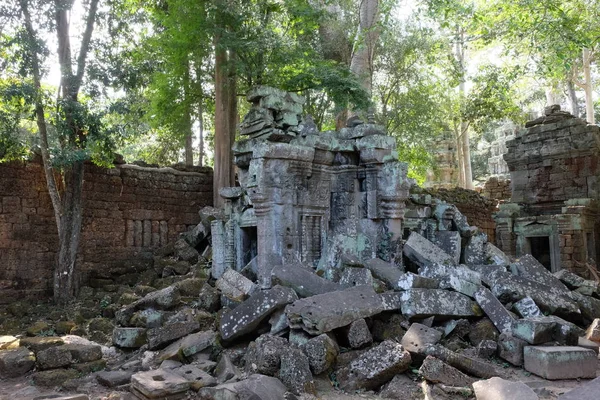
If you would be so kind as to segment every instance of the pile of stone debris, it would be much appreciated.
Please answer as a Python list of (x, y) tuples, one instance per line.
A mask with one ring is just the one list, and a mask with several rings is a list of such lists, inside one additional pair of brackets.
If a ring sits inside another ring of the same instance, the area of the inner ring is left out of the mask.
[[(177, 399), (192, 396), (202, 399), (289, 399), (319, 396), (314, 378), (324, 376), (342, 391), (377, 391), (380, 397), (396, 399), (420, 398), (405, 388), (409, 377), (421, 379), (435, 389), (436, 398), (537, 399), (538, 395), (525, 383), (509, 381), (500, 363), (507, 362), (548, 380), (596, 378), (600, 337), (600, 285), (563, 270), (553, 275), (530, 255), (512, 261), (498, 249), (453, 206), (423, 195), (414, 195), (405, 217), (406, 235), (403, 266), (372, 258), (366, 262), (345, 254), (336, 267), (336, 282), (321, 277), (312, 267), (299, 264), (274, 266), (271, 289), (259, 288), (251, 264), (242, 271), (226, 270), (217, 280), (210, 276), (210, 223), (220, 211), (208, 209), (201, 211), (202, 222), (178, 241), (157, 253), (152, 274), (143, 273), (143, 291), (136, 292), (137, 286), (124, 291), (108, 285), (120, 307), (105, 317), (113, 317), (111, 344), (122, 350), (120, 355), (110, 357), (107, 369), (89, 375), (110, 389), (131, 391), (140, 399)], [(0, 340), (0, 377), (16, 377), (37, 368), (32, 379), (39, 385), (60, 383), (72, 377), (65, 372), (63, 378), (43, 379), (51, 371), (71, 371), (83, 364), (104, 369), (99, 346), (64, 344), (64, 340), (45, 337), (19, 340), (15, 338)], [(599, 393), (599, 378), (563, 395), (559, 399), (585, 399), (581, 393)], [(88, 334), (101, 341), (103, 336), (92, 329), (99, 325), (97, 317), (87, 325)], [(99, 297), (107, 292), (96, 287)]]

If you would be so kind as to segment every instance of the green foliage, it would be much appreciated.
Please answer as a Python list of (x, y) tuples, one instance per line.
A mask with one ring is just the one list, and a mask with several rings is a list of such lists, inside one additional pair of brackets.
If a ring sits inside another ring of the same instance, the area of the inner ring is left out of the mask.
[(27, 157), (32, 138), (32, 133), (28, 130), (23, 122), (32, 112), (32, 103), (35, 96), (35, 90), (32, 85), (16, 79), (0, 79), (0, 162), (23, 158)]

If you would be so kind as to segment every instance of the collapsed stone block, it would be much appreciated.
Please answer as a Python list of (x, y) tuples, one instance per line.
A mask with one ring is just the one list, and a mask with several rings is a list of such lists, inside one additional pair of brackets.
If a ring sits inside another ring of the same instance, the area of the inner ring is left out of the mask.
[(575, 300), (581, 311), (581, 315), (587, 320), (591, 321), (600, 316), (600, 300), (592, 297), (583, 295), (577, 292), (570, 292), (570, 297)]
[(216, 341), (216, 332), (212, 331), (203, 331), (188, 335), (167, 346), (167, 347), (160, 352), (159, 356), (159, 360), (178, 360), (182, 361), (214, 345)]
[(339, 346), (333, 338), (327, 334), (322, 334), (309, 340), (300, 347), (308, 358), (311, 371), (314, 375), (318, 375), (330, 369), (333, 365), (339, 352)]
[(475, 294), (481, 287), (481, 286), (457, 277), (455, 276), (450, 276), (449, 279), (444, 281), (442, 285), (444, 289), (446, 285), (451, 289), (455, 290), (455, 291), (470, 297), (471, 298), (475, 298)]
[(148, 348), (151, 350), (155, 350), (164, 347), (174, 341), (200, 329), (200, 325), (198, 321), (188, 321), (184, 322), (174, 322), (161, 327), (149, 329), (147, 332), (148, 344)]
[(382, 302), (379, 296), (370, 286), (358, 286), (341, 291), (328, 293), (298, 300), (286, 307), (285, 311), (291, 327), (295, 329), (300, 328), (313, 335), (325, 333), (349, 324), (357, 319), (364, 318), (380, 313), (383, 309)]
[(138, 348), (142, 346), (147, 343), (146, 329), (142, 328), (126, 328), (116, 327), (113, 331), (113, 344), (118, 347), (125, 348)]
[(408, 318), (421, 318), (433, 316), (448, 317), (464, 317), (481, 316), (482, 312), (478, 305), (466, 296), (460, 293), (437, 289), (410, 289), (400, 294), (402, 314)]
[(193, 365), (185, 365), (178, 368), (173, 369), (172, 372), (180, 376), (190, 382), (190, 387), (195, 391), (197, 391), (204, 387), (217, 385), (217, 380), (209, 374), (201, 369)]
[(117, 311), (115, 316), (117, 323), (123, 326), (127, 326), (134, 313), (139, 310), (151, 308), (161, 310), (168, 310), (173, 308), (179, 304), (181, 297), (178, 288), (174, 285), (173, 285), (163, 289), (149, 293), (141, 299), (134, 302)]
[(402, 273), (394, 283), (392, 287), (397, 290), (406, 290), (418, 288), (431, 289), (436, 289), (439, 287), (439, 283), (437, 280), (418, 275), (411, 272), (405, 272), (407, 273)]
[(420, 363), (425, 357), (425, 351), (428, 345), (433, 345), (439, 342), (442, 336), (441, 332), (437, 330), (418, 323), (413, 323), (401, 339), (401, 343), (405, 350), (410, 352), (413, 363)]
[(346, 287), (323, 278), (312, 272), (303, 266), (297, 265), (291, 265), (289, 266), (276, 266), (272, 271), (272, 285), (279, 285), (292, 288), (297, 294), (301, 298), (337, 291), (345, 289)]
[(174, 373), (166, 370), (159, 369), (155, 370), (135, 373), (131, 378), (131, 391), (137, 395), (138, 393), (148, 399), (178, 398), (174, 396), (184, 394), (191, 386), (189, 381)]
[(346, 327), (341, 328), (342, 333), (344, 337), (345, 341), (351, 348), (356, 349), (364, 347), (371, 344), (374, 341), (366, 321), (362, 318), (352, 322)]
[(494, 377), (489, 379), (475, 382), (472, 384), (475, 394), (477, 400), (498, 400), (502, 399), (529, 400), (538, 400), (539, 398), (537, 394), (528, 386), (522, 382), (518, 382), (505, 380), (498, 377)]
[(223, 384), (213, 387), (208, 387), (202, 388), (199, 392), (200, 399), (234, 399), (243, 398), (261, 400), (278, 400), (285, 399), (287, 390), (285, 385), (279, 379), (259, 374), (254, 374), (247, 379), (237, 382)]
[(546, 320), (524, 319), (514, 320), (512, 327), (512, 334), (513, 336), (523, 340), (530, 344), (540, 344), (551, 341), (553, 337), (553, 333), (555, 329), (555, 323)]
[(223, 383), (232, 379), (239, 375), (239, 371), (237, 367), (233, 363), (229, 355), (223, 352), (220, 357), (218, 362), (214, 370), (214, 374), (216, 378), (219, 383)]
[(351, 391), (359, 389), (375, 389), (390, 380), (396, 375), (401, 373), (407, 370), (411, 362), (411, 358), (410, 353), (403, 348), (402, 345), (392, 341), (384, 341), (379, 345), (367, 351), (354, 360), (347, 366), (338, 371), (337, 376), (340, 384), (340, 388), (347, 391)]
[(461, 250), (462, 250), (461, 243), (461, 237), (459, 232), (453, 231), (436, 231), (433, 236), (432, 243), (439, 247), (452, 257), (452, 258), (456, 265), (460, 262)]
[(441, 383), (445, 385), (461, 387), (466, 386), (470, 386), (475, 380), (455, 368), (432, 356), (427, 356), (419, 369), (419, 374), (424, 377), (428, 381), (434, 383)]
[(595, 294), (600, 294), (600, 283), (591, 280), (587, 280), (574, 273), (569, 271), (566, 269), (562, 269), (554, 273), (554, 276), (566, 285), (569, 289), (574, 290), (584, 295), (591, 296)]
[(551, 288), (562, 294), (568, 293), (568, 288), (536, 259), (530, 254), (525, 254), (510, 265), (511, 270), (514, 275), (526, 278)]
[(514, 303), (513, 307), (522, 318), (530, 318), (543, 316), (543, 314), (539, 308), (535, 303), (535, 301), (530, 297), (528, 296)]
[(463, 254), (463, 259), (465, 264), (470, 265), (479, 265), (487, 263), (486, 256), (486, 246), (488, 238), (486, 234), (482, 232), (478, 232), (469, 238), (467, 244), (464, 249)]
[(304, 393), (316, 394), (315, 384), (311, 372), (308, 357), (299, 349), (291, 348), (282, 354), (281, 359), (281, 365), (279, 371), (279, 377), (289, 390), (296, 395), (300, 395)]
[(15, 378), (23, 375), (34, 368), (36, 360), (33, 352), (24, 347), (19, 347), (21, 348), (0, 351), (0, 377), (7, 378)]
[(482, 378), (490, 378), (499, 374), (491, 364), (474, 359), (452, 351), (438, 344), (427, 346), (425, 353), (427, 355), (435, 357), (466, 373)]
[(482, 287), (474, 294), (475, 299), (479, 305), (494, 324), (498, 330), (498, 331), (502, 333), (511, 331), (514, 319), (502, 304), (501, 302), (496, 299), (489, 289)]
[(453, 257), (431, 242), (416, 232), (412, 231), (410, 234), (408, 239), (404, 245), (403, 252), (413, 262), (421, 267), (432, 264), (452, 265), (456, 265)]
[(346, 267), (343, 271), (339, 281), (340, 285), (351, 286), (355, 286), (364, 285), (373, 286), (373, 278), (370, 270), (365, 268), (351, 267)]
[(99, 360), (102, 358), (102, 353), (101, 346), (92, 344), (78, 344), (72, 343), (60, 346), (70, 352), (72, 359), (74, 363), (84, 363)]
[(257, 292), (233, 310), (227, 311), (221, 318), (219, 329), (221, 336), (224, 340), (231, 340), (235, 338), (249, 333), (258, 327), (261, 322), (279, 308), (296, 300), (297, 300), (297, 295), (292, 289), (279, 286), (276, 286), (271, 289)]
[(27, 348), (35, 353), (46, 349), (52, 347), (59, 346), (64, 344), (64, 340), (59, 337), (24, 337), (20, 339), (20, 346)]
[(498, 340), (498, 356), (503, 359), (516, 366), (523, 366), (523, 351), (525, 346), (527, 346), (527, 342), (521, 339), (517, 338), (513, 336), (509, 333), (502, 333)]
[(116, 370), (112, 371), (101, 371), (96, 374), (96, 380), (102, 385), (109, 388), (113, 388), (130, 383), (133, 372), (131, 371)]
[(0, 336), (0, 350), (12, 350), (17, 348), (20, 346), (20, 342), (18, 338), (11, 336), (5, 335), (7, 336)]
[(568, 346), (544, 347), (546, 346), (526, 346), (524, 350), (524, 368), (528, 371), (549, 380), (563, 379), (596, 378), (597, 357), (594, 351), (578, 347)]
[(251, 295), (257, 288), (255, 284), (237, 271), (228, 268), (219, 279), (215, 283), (216, 288), (220, 290), (222, 295), (235, 302), (239, 302), (243, 301)]
[(36, 361), (37, 367), (41, 370), (53, 369), (57, 368), (66, 367), (73, 363), (72, 355), (68, 348), (65, 348), (65, 346), (60, 346), (56, 347), (52, 347), (37, 353)]
[(370, 270), (374, 277), (383, 281), (390, 287), (394, 289), (400, 289), (397, 287), (397, 283), (401, 277), (404, 271), (403, 269), (391, 263), (376, 258), (370, 260), (366, 262), (365, 267)]
[(289, 346), (286, 339), (279, 337), (265, 334), (256, 339), (256, 341), (250, 343), (244, 358), (246, 371), (252, 373), (257, 373), (271, 376), (275, 376), (279, 370), (281, 362), (281, 356), (289, 350)]
[(510, 260), (506, 254), (497, 247), (488, 241), (485, 246), (485, 255), (486, 261), (495, 265), (502, 266), (506, 266), (510, 264)]

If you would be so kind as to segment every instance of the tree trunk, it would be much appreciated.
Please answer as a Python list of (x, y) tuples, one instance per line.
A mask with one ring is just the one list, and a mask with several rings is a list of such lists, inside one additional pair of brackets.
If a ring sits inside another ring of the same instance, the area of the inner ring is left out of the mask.
[(570, 106), (571, 110), (571, 114), (576, 117), (579, 117), (579, 109), (577, 96), (575, 86), (571, 78), (566, 81), (566, 87)]
[(358, 78), (363, 88), (370, 96), (372, 92), (373, 62), (375, 48), (379, 37), (379, 29), (377, 29), (377, 24), (379, 17), (379, 0), (359, 0), (359, 27), (354, 45), (354, 49), (351, 60), (350, 69)]
[[(459, 129), (460, 139), (459, 145), (462, 153), (462, 158), (464, 186), (463, 187), (467, 189), (473, 189), (472, 172), (471, 166), (470, 147), (468, 128), (468, 122), (461, 120)], [(466, 72), (465, 63), (465, 48), (464, 29), (457, 27), (456, 46), (456, 58), (459, 64), (459, 68), (462, 71), (459, 86), (459, 97), (461, 101), (464, 101), (466, 95), (465, 80), (464, 76)]]
[(214, 153), (213, 194), (214, 207), (218, 208), (224, 206), (224, 200), (219, 194), (219, 190), (225, 187), (229, 187), (233, 185), (233, 180), (232, 155), (231, 148), (235, 131), (231, 125), (235, 120), (235, 116), (231, 114), (236, 110), (235, 101), (235, 75), (229, 62), (228, 57), (228, 53), (221, 42), (221, 37), (217, 34), (215, 37), (215, 120)]
[(593, 98), (593, 85), (591, 75), (591, 57), (590, 50), (586, 48), (583, 51), (583, 61), (584, 83), (585, 100), (586, 108), (586, 120), (591, 124), (595, 124), (595, 120)]
[(84, 161), (77, 161), (64, 171), (64, 182), (65, 184), (63, 196), (59, 237), (59, 246), (58, 261), (54, 277), (54, 298), (57, 303), (62, 304), (66, 303), (75, 296), (78, 288), (75, 271), (76, 271), (77, 254), (80, 241), (82, 221), (82, 195), (84, 171)]
[(198, 120), (199, 130), (198, 159), (198, 166), (203, 166), (204, 148), (204, 142), (203, 133), (204, 129), (203, 118), (203, 99), (201, 96), (198, 103)]

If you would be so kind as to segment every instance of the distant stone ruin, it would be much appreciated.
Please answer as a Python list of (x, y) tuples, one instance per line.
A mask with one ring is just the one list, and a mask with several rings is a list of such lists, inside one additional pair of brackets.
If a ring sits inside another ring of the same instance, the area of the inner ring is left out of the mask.
[(319, 132), (309, 119), (302, 120), (300, 115), (304, 99), (297, 95), (266, 87), (258, 87), (246, 97), (254, 105), (241, 124), (241, 133), (249, 138), (236, 142), (233, 149), (240, 187), (225, 188), (220, 193), (227, 201), (224, 218), (212, 222), (213, 252), (213, 275), (218, 279), (228, 267), (239, 271), (247, 266), (255, 271), (263, 287), (270, 287), (270, 273), (274, 266), (291, 263), (303, 263), (316, 267), (330, 277), (335, 274), (342, 256), (347, 255), (363, 260), (379, 257), (386, 260), (401, 263), (399, 244), (402, 233), (402, 218), (410, 184), (406, 176), (407, 165), (397, 160), (395, 139), (386, 135), (381, 126), (355, 120), (338, 132)]
[(530, 253), (551, 271), (565, 269), (588, 275), (585, 264), (589, 259), (598, 260), (600, 249), (600, 212), (598, 208), (600, 197), (600, 126), (587, 124), (584, 119), (577, 118), (555, 106), (547, 108), (545, 115), (527, 124), (525, 129), (507, 143), (507, 152), (504, 157), (510, 171), (512, 186), (512, 198), (510, 203), (500, 205), (500, 210), (496, 217), (497, 227), (497, 241), (500, 248), (508, 254), (519, 256)]

